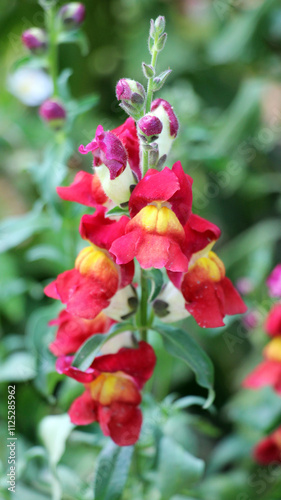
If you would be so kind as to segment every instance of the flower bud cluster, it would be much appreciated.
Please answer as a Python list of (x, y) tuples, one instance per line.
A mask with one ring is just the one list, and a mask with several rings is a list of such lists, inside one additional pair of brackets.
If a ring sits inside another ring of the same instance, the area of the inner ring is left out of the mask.
[[(76, 30), (80, 27), (84, 20), (85, 16), (85, 6), (79, 2), (74, 2), (63, 5), (57, 13), (53, 26), (49, 30), (49, 32), (37, 27), (32, 27), (23, 32), (22, 37), (22, 43), (29, 51), (34, 56), (46, 57), (49, 53), (48, 64), (52, 56), (53, 45), (59, 42), (61, 33)], [(44, 121), (54, 130), (60, 130), (65, 124), (67, 116), (66, 109), (61, 99), (55, 96), (41, 103), (39, 114)], [(52, 83), (55, 91), (55, 82)], [(49, 68), (51, 75), (52, 70)]]

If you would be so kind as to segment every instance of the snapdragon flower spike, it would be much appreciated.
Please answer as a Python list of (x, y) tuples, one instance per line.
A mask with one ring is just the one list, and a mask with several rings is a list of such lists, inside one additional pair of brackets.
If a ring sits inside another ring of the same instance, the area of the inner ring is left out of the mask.
[(122, 348), (116, 353), (97, 356), (89, 369), (83, 372), (71, 366), (72, 358), (62, 358), (57, 361), (56, 367), (59, 373), (63, 373), (85, 384), (86, 391), (72, 403), (69, 413), (71, 421), (77, 425), (86, 425), (98, 421), (105, 436), (110, 436), (115, 443), (120, 446), (127, 446), (132, 445), (138, 440), (142, 423), (142, 415), (139, 406), (141, 402), (141, 395), (140, 391), (145, 383), (152, 375), (156, 360), (154, 352), (151, 346), (145, 342), (141, 341), (136, 349)]
[(128, 202), (131, 193), (130, 188), (141, 176), (140, 168), (139, 143), (134, 120), (129, 118), (119, 127), (109, 132), (104, 132), (100, 125), (97, 129), (95, 139), (85, 147), (81, 145), (79, 149), (80, 153), (85, 154), (92, 151), (94, 158), (93, 164), (96, 174), (99, 178), (105, 193), (113, 202), (119, 205)]
[(183, 226), (188, 219), (191, 212), (192, 196), (192, 180), (183, 170), (181, 164), (177, 161), (171, 170), (166, 167), (161, 173), (151, 168), (133, 190), (129, 203), (130, 221), (126, 226), (125, 235), (115, 240), (110, 248), (110, 252), (115, 255), (117, 264), (125, 264), (136, 257), (142, 268), (146, 269), (151, 267), (168, 269), (174, 271), (186, 271), (188, 267), (188, 260), (181, 249), (185, 239), (185, 235)]
[(246, 388), (254, 389), (258, 389), (266, 386), (270, 386), (281, 396), (281, 335), (271, 340), (264, 350), (264, 354), (265, 360), (256, 367), (244, 380), (242, 385)]
[(281, 299), (281, 264), (278, 264), (274, 269), (268, 278), (266, 283), (269, 289), (269, 293), (271, 297), (280, 297)]
[(47, 34), (43, 29), (35, 27), (29, 29), (24, 31), (22, 35), (22, 41), (26, 48), (31, 52), (36, 55), (38, 55), (42, 54), (46, 51), (48, 43)]
[(256, 461), (262, 465), (267, 465), (278, 462), (281, 463), (281, 426), (267, 437), (261, 440), (256, 446), (254, 450), (254, 457)]
[(173, 142), (177, 136), (179, 128), (179, 123), (172, 106), (165, 99), (158, 98), (152, 102), (151, 109), (149, 115), (156, 116), (161, 122), (163, 127), (161, 132), (155, 142), (157, 143), (159, 152), (159, 156), (160, 158), (165, 155), (167, 156), (171, 149)]
[(77, 2), (73, 2), (62, 6), (59, 12), (59, 16), (63, 24), (64, 28), (72, 30), (77, 28), (83, 23), (85, 16), (85, 6), (81, 3)]
[(51, 98), (43, 102), (39, 109), (39, 114), (44, 121), (49, 124), (52, 128), (57, 129), (61, 128), (63, 126), (66, 119), (66, 111), (61, 101), (55, 98)]
[(132, 281), (134, 273), (134, 265), (133, 261), (121, 266), (117, 265), (109, 253), (109, 248), (114, 238), (117, 238), (124, 233), (126, 225), (129, 219), (125, 216), (116, 221), (105, 218), (106, 209), (103, 207), (99, 207), (93, 216), (87, 215), (83, 216), (80, 227), (80, 233), (83, 238), (90, 240), (92, 244), (81, 251), (78, 256), (75, 262), (75, 269), (66, 271), (58, 276), (56, 280), (48, 285), (45, 289), (46, 295), (59, 300), (66, 305), (66, 310), (71, 314), (87, 319), (94, 319), (101, 311), (110, 305), (110, 300), (118, 290), (129, 285)]
[(58, 328), (55, 339), (49, 346), (50, 351), (56, 356), (61, 356), (75, 353), (87, 339), (96, 333), (106, 333), (114, 322), (103, 312), (99, 313), (94, 320), (88, 320), (80, 318), (69, 313), (65, 309), (62, 310), (57, 318), (49, 322), (49, 326), (58, 326)]
[(57, 187), (57, 192), (61, 199), (70, 201), (74, 202), (90, 207), (94, 207), (96, 208), (100, 205), (108, 205), (110, 201), (104, 191), (102, 187), (101, 183), (97, 174), (91, 174), (83, 171), (79, 171), (75, 176), (73, 183), (69, 186), (64, 187), (64, 186)]
[(227, 315), (243, 314), (247, 309), (243, 301), (231, 282), (225, 275), (225, 269), (223, 263), (211, 249), (215, 242), (220, 237), (220, 231), (218, 227), (204, 219), (196, 215), (192, 214), (185, 226), (185, 233), (186, 237), (184, 246), (187, 259), (188, 257), (189, 264), (187, 272), (181, 273), (175, 273), (168, 271), (168, 275), (174, 285), (180, 289), (185, 300), (186, 304), (186, 309), (194, 318), (200, 327), (207, 328), (214, 328), (224, 325), (223, 318)]

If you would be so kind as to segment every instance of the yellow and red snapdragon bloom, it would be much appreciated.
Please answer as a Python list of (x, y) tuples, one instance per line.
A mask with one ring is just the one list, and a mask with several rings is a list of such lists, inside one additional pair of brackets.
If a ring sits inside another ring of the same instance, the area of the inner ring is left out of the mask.
[(256, 446), (254, 450), (254, 457), (256, 461), (263, 465), (268, 465), (272, 463), (281, 463), (281, 426), (275, 431), (265, 438), (260, 441)]
[(206, 220), (196, 215), (192, 214), (185, 226), (185, 243), (183, 247), (189, 263), (187, 272), (181, 273), (175, 273), (168, 270), (168, 276), (176, 287), (180, 289), (185, 300), (185, 305), (186, 309), (195, 319), (199, 326), (206, 328), (213, 328), (225, 325), (223, 321), (225, 315), (232, 315), (244, 313), (247, 309), (240, 296), (230, 281), (225, 275), (225, 268), (223, 263), (211, 249), (220, 235), (220, 231), (218, 227)]
[(268, 343), (263, 352), (265, 359), (247, 376), (243, 382), (243, 387), (253, 389), (258, 389), (265, 386), (270, 386), (281, 396), (281, 335), (275, 337)]
[(110, 436), (115, 443), (120, 446), (127, 446), (132, 445), (138, 440), (142, 423), (142, 414), (139, 406), (142, 400), (140, 391), (148, 379), (152, 376), (156, 360), (153, 348), (145, 342), (140, 341), (137, 348), (120, 348), (117, 353), (97, 356), (88, 370), (84, 372), (71, 365), (73, 358), (68, 356), (59, 358), (56, 365), (57, 370), (85, 385), (85, 392), (72, 403), (69, 412), (71, 421), (77, 425), (87, 425), (98, 421), (105, 436)]
[(57, 318), (49, 322), (49, 326), (58, 326), (58, 327), (55, 339), (49, 346), (50, 351), (56, 356), (66, 355), (75, 353), (88, 338), (97, 333), (107, 333), (114, 321), (101, 312), (94, 319), (90, 320), (84, 319), (69, 313), (65, 310), (62, 310)]
[(129, 219), (123, 215), (118, 221), (105, 218), (106, 209), (100, 206), (96, 211), (94, 215), (86, 215), (82, 218), (80, 226), (80, 233), (83, 238), (88, 240), (92, 243), (79, 253), (75, 262), (75, 268), (60, 274), (57, 279), (48, 285), (45, 289), (46, 295), (59, 300), (66, 305), (66, 310), (71, 314), (87, 319), (93, 319), (104, 309), (110, 305), (110, 300), (116, 293), (119, 289), (123, 288), (131, 283), (134, 275), (134, 263), (131, 261), (124, 265), (118, 266), (109, 252), (109, 250), (114, 240), (124, 234)]
[(177, 161), (171, 170), (166, 167), (161, 171), (149, 169), (145, 176), (137, 185), (133, 191), (129, 203), (129, 210), (131, 218), (125, 229), (125, 235), (115, 240), (109, 250), (116, 258), (116, 262), (121, 265), (130, 262), (135, 256), (142, 268), (164, 268), (174, 271), (185, 271), (188, 267), (188, 260), (182, 249), (185, 240), (184, 225), (190, 216), (192, 200), (192, 180), (183, 170), (181, 164)]

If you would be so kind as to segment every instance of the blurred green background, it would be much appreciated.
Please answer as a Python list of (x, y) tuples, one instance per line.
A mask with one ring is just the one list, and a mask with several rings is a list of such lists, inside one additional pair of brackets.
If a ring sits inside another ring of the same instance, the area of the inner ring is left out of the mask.
[[(266, 341), (262, 328), (263, 320), (271, 305), (264, 282), (266, 277), (280, 258), (281, 218), (281, 6), (279, 0), (85, 0), (87, 15), (83, 28), (89, 41), (89, 53), (82, 57), (80, 47), (73, 44), (60, 45), (59, 54), (60, 71), (71, 67), (69, 86), (75, 103), (92, 93), (100, 97), (92, 110), (78, 116), (74, 122), (66, 150), (52, 160), (55, 165), (67, 162), (67, 183), (79, 169), (90, 169), (89, 159), (77, 154), (78, 146), (92, 138), (99, 122), (108, 130), (118, 126), (126, 117), (115, 99), (115, 85), (119, 78), (128, 77), (144, 82), (141, 70), (142, 61), (149, 62), (147, 39), (150, 18), (166, 15), (168, 41), (159, 58), (158, 70), (173, 69), (168, 82), (159, 94), (173, 105), (181, 127), (168, 164), (180, 159), (184, 168), (194, 178), (194, 211), (222, 228), (222, 237), (215, 249), (224, 261), (228, 276), (235, 282), (243, 277), (247, 277), (251, 290), (244, 298), (258, 320), (254, 332), (238, 319), (229, 321), (224, 329), (201, 331), (191, 318), (183, 325), (206, 349), (215, 364), (216, 414), (211, 415), (197, 409), (168, 419), (168, 432), (180, 442), (184, 439), (188, 450), (206, 460), (209, 465), (204, 480), (190, 492), (190, 496), (173, 496), (174, 500), (198, 498), (205, 500), (281, 500), (281, 482), (268, 472), (262, 489), (255, 485), (256, 468), (251, 459), (251, 446), (281, 422), (281, 400), (270, 390), (253, 393), (239, 389), (242, 378), (261, 358), (261, 350)], [(49, 477), (42, 457), (28, 453), (41, 443), (37, 426), (44, 416), (66, 412), (78, 387), (54, 373), (54, 360), (47, 347), (55, 332), (47, 326), (47, 321), (57, 315), (58, 305), (43, 297), (43, 286), (58, 273), (72, 267), (79, 243), (78, 230), (79, 218), (85, 210), (54, 198), (50, 201), (44, 190), (48, 181), (51, 187), (57, 178), (45, 156), (46, 141), (51, 145), (55, 138), (38, 117), (38, 108), (27, 108), (7, 91), (7, 77), (18, 59), (26, 55), (20, 39), (22, 31), (32, 26), (43, 26), (43, 11), (33, 0), (1, 0), (0, 23), (0, 84), (0, 136), (1, 170), (0, 176), (1, 216), (0, 262), (1, 362), (0, 366), (2, 438), (6, 439), (6, 398), (8, 381), (17, 382), (17, 432), (21, 439), (19, 445), (21, 485), (19, 500), (48, 498)], [(100, 436), (73, 430), (63, 462), (64, 498), (89, 500), (94, 459), (100, 447)], [(152, 385), (154, 398), (158, 403), (171, 392), (184, 396), (191, 394), (205, 396), (186, 367), (172, 360), (163, 350), (159, 340), (151, 339), (158, 353), (158, 363)], [(125, 498), (160, 498), (157, 487), (141, 491), (131, 479)], [(75, 474), (76, 494), (72, 497), (70, 475)], [(1, 454), (3, 475), (6, 466), (4, 449)], [(8, 498), (3, 478), (3, 498)], [(28, 212), (26, 219), (17, 218)], [(178, 427), (183, 434), (177, 436)]]

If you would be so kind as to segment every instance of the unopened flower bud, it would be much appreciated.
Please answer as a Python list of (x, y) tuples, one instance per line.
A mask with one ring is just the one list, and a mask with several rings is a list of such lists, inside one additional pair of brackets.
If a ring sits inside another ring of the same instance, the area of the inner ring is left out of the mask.
[(155, 140), (160, 133), (162, 132), (163, 126), (161, 120), (157, 117), (153, 115), (149, 114), (147, 114), (139, 120), (138, 125), (139, 128), (144, 135), (148, 138), (152, 140)]
[(152, 115), (160, 119), (163, 126), (162, 132), (161, 133), (156, 141), (158, 145), (160, 158), (164, 155), (168, 155), (174, 140), (177, 136), (179, 125), (177, 118), (172, 107), (166, 100), (158, 98), (152, 102), (150, 115)]
[(165, 28), (165, 17), (163, 16), (158, 16), (154, 23), (155, 27), (155, 28), (158, 32), (158, 34), (162, 34), (164, 32)]
[(59, 14), (61, 20), (63, 24), (64, 28), (72, 30), (77, 28), (81, 25), (84, 20), (85, 16), (85, 6), (81, 3), (77, 2), (73, 2), (65, 5), (60, 9)]
[(38, 55), (42, 54), (46, 51), (48, 42), (46, 32), (39, 28), (35, 27), (27, 30), (23, 32), (22, 37), (22, 41), (25, 46), (28, 50), (34, 54)]
[(63, 105), (58, 99), (53, 98), (47, 100), (40, 106), (39, 113), (42, 119), (46, 122), (53, 128), (57, 130), (61, 129), (66, 119), (66, 111)]
[(144, 106), (146, 94), (144, 88), (140, 83), (133, 80), (124, 78), (118, 81), (116, 88), (116, 95), (117, 99), (121, 101), (120, 106), (130, 115), (135, 119), (138, 119), (139, 115), (141, 115)]

